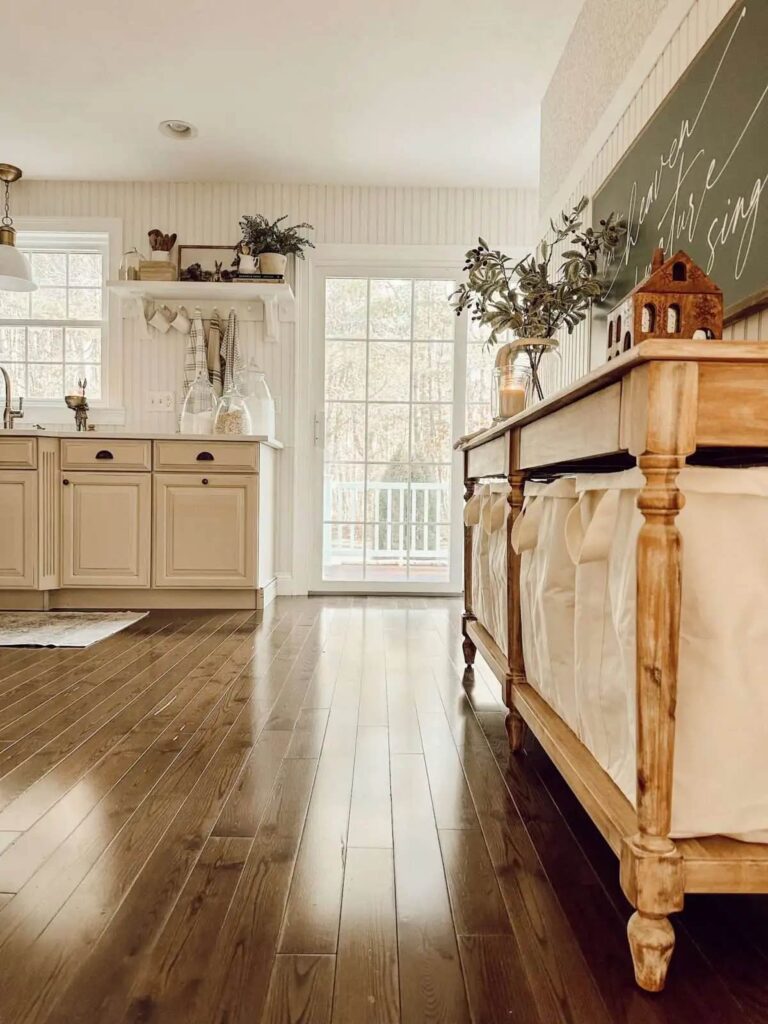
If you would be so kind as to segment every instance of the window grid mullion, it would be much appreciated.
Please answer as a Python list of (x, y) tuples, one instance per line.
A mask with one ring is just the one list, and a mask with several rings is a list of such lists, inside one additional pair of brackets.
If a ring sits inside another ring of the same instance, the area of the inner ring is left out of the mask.
[(367, 577), (368, 551), (368, 511), (367, 506), (368, 474), (368, 459), (369, 449), (368, 445), (369, 397), (370, 349), (370, 313), (371, 281), (369, 277), (366, 286), (366, 329), (365, 352), (366, 361), (365, 374), (364, 436), (363, 440), (365, 460), (363, 474), (363, 527), (362, 546), (363, 554), (362, 577), (364, 581)]
[[(68, 390), (66, 383), (69, 365), (93, 366), (103, 384), (103, 370), (105, 363), (104, 341), (109, 319), (102, 314), (109, 308), (104, 271), (108, 257), (108, 247), (88, 244), (66, 246), (48, 243), (44, 238), (37, 244), (19, 248), (31, 259), (37, 253), (48, 255), (61, 255), (64, 259), (64, 282), (49, 287), (64, 289), (66, 317), (53, 319), (28, 316), (19, 318), (0, 318), (0, 328), (17, 328), (24, 329), (23, 364), (16, 360), (8, 360), (19, 366), (23, 365), (22, 377), (26, 401), (45, 404), (58, 400), (61, 396), (47, 395), (43, 397), (30, 398), (31, 378), (30, 366), (37, 365), (61, 369), (63, 392)], [(101, 282), (99, 286), (87, 284), (80, 287), (100, 293), (102, 318), (84, 320), (70, 317), (71, 305), (71, 291), (78, 286), (71, 280), (70, 258), (73, 254), (98, 256), (101, 261)], [(30, 358), (30, 330), (58, 328), (61, 332), (61, 355), (58, 359), (49, 361)], [(98, 358), (69, 359), (67, 349), (67, 332), (71, 329), (91, 330), (99, 333), (99, 351)], [(32, 295), (28, 297), (27, 314), (32, 313)]]
[(406, 568), (406, 579), (410, 580), (412, 529), (409, 521), (413, 518), (412, 499), (412, 492), (413, 439), (414, 391), (413, 371), (414, 339), (415, 280), (411, 280), (411, 287), (409, 367), (409, 394), (410, 400), (408, 412), (408, 479), (406, 493), (406, 511), (408, 522), (405, 528)]

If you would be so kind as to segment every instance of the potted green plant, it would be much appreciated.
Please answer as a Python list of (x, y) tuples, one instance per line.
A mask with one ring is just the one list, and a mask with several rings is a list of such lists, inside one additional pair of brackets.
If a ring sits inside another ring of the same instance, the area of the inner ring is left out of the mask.
[(304, 249), (308, 247), (314, 248), (313, 242), (299, 233), (304, 229), (314, 230), (312, 224), (302, 223), (292, 226), (281, 226), (288, 216), (284, 215), (271, 223), (265, 215), (258, 214), (254, 216), (244, 215), (240, 222), (242, 241), (238, 244), (253, 257), (258, 257), (259, 271), (264, 274), (284, 274), (288, 255), (292, 254), (304, 260)]
[[(458, 315), (469, 309), (473, 320), (491, 328), (487, 344), (497, 345), (500, 333), (510, 331), (515, 336), (509, 351), (524, 351), (529, 359), (533, 390), (538, 399), (544, 398), (539, 372), (543, 356), (558, 347), (557, 331), (566, 327), (569, 333), (588, 315), (593, 302), (601, 300), (607, 290), (606, 272), (626, 231), (625, 221), (612, 213), (595, 228), (582, 229), (581, 216), (589, 201), (583, 196), (569, 214), (561, 213), (562, 224), (550, 222), (553, 237), (541, 241), (536, 251), (515, 262), (499, 250), (492, 250), (481, 237), (477, 246), (466, 253), (464, 269), (469, 277), (450, 297)], [(556, 247), (568, 237), (575, 248), (563, 251), (559, 268), (553, 272), (552, 262)]]

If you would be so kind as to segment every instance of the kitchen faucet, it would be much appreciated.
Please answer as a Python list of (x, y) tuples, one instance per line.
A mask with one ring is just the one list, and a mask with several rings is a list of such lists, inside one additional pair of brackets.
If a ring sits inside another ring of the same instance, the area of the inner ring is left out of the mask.
[(5, 386), (5, 404), (3, 414), (3, 429), (13, 430), (14, 420), (23, 417), (23, 397), (19, 397), (19, 407), (17, 411), (12, 408), (12, 401), (11, 384), (9, 376), (4, 367), (0, 364), (0, 372), (4, 378)]

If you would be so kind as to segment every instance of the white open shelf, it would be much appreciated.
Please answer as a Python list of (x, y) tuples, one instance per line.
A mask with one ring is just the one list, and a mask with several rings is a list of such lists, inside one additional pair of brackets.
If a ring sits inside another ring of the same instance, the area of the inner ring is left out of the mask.
[(108, 282), (108, 289), (127, 298), (144, 298), (157, 300), (218, 301), (224, 303), (234, 301), (250, 301), (258, 299), (263, 301), (282, 300), (293, 300), (294, 296), (290, 285), (284, 282), (268, 282), (258, 281), (243, 283), (222, 282), (162, 281), (114, 281)]
[(138, 307), (146, 300), (162, 303), (177, 303), (185, 305), (191, 314), (195, 305), (217, 303), (223, 306), (236, 302), (246, 302), (261, 301), (264, 306), (265, 332), (266, 340), (277, 340), (279, 320), (293, 320), (295, 301), (290, 285), (282, 281), (271, 282), (257, 281), (242, 283), (223, 282), (159, 281), (110, 281), (107, 286), (111, 292), (126, 300), (135, 300)]

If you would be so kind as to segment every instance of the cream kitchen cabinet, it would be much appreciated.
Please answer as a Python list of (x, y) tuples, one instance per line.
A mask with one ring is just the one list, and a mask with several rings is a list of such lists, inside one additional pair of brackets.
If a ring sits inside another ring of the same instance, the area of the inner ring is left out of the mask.
[[(58, 487), (58, 441), (45, 439), (13, 438), (2, 437), (0, 441), (0, 591), (34, 590), (42, 591), (59, 585)], [(13, 606), (18, 597), (12, 595), (9, 605)]]
[(154, 586), (159, 587), (256, 587), (257, 510), (257, 477), (253, 474), (213, 474), (159, 473), (155, 475), (154, 532)]
[(37, 556), (37, 476), (36, 472), (3, 470), (0, 475), (0, 586), (4, 588), (34, 588), (36, 580)]
[(274, 556), (276, 460), (280, 445), (268, 439), (112, 434), (33, 433), (17, 430), (0, 433), (0, 608), (262, 608), (274, 598), (277, 588)]
[(62, 471), (61, 551), (62, 555), (61, 583), (63, 587), (146, 587), (150, 586), (152, 477), (149, 473), (92, 472)]

